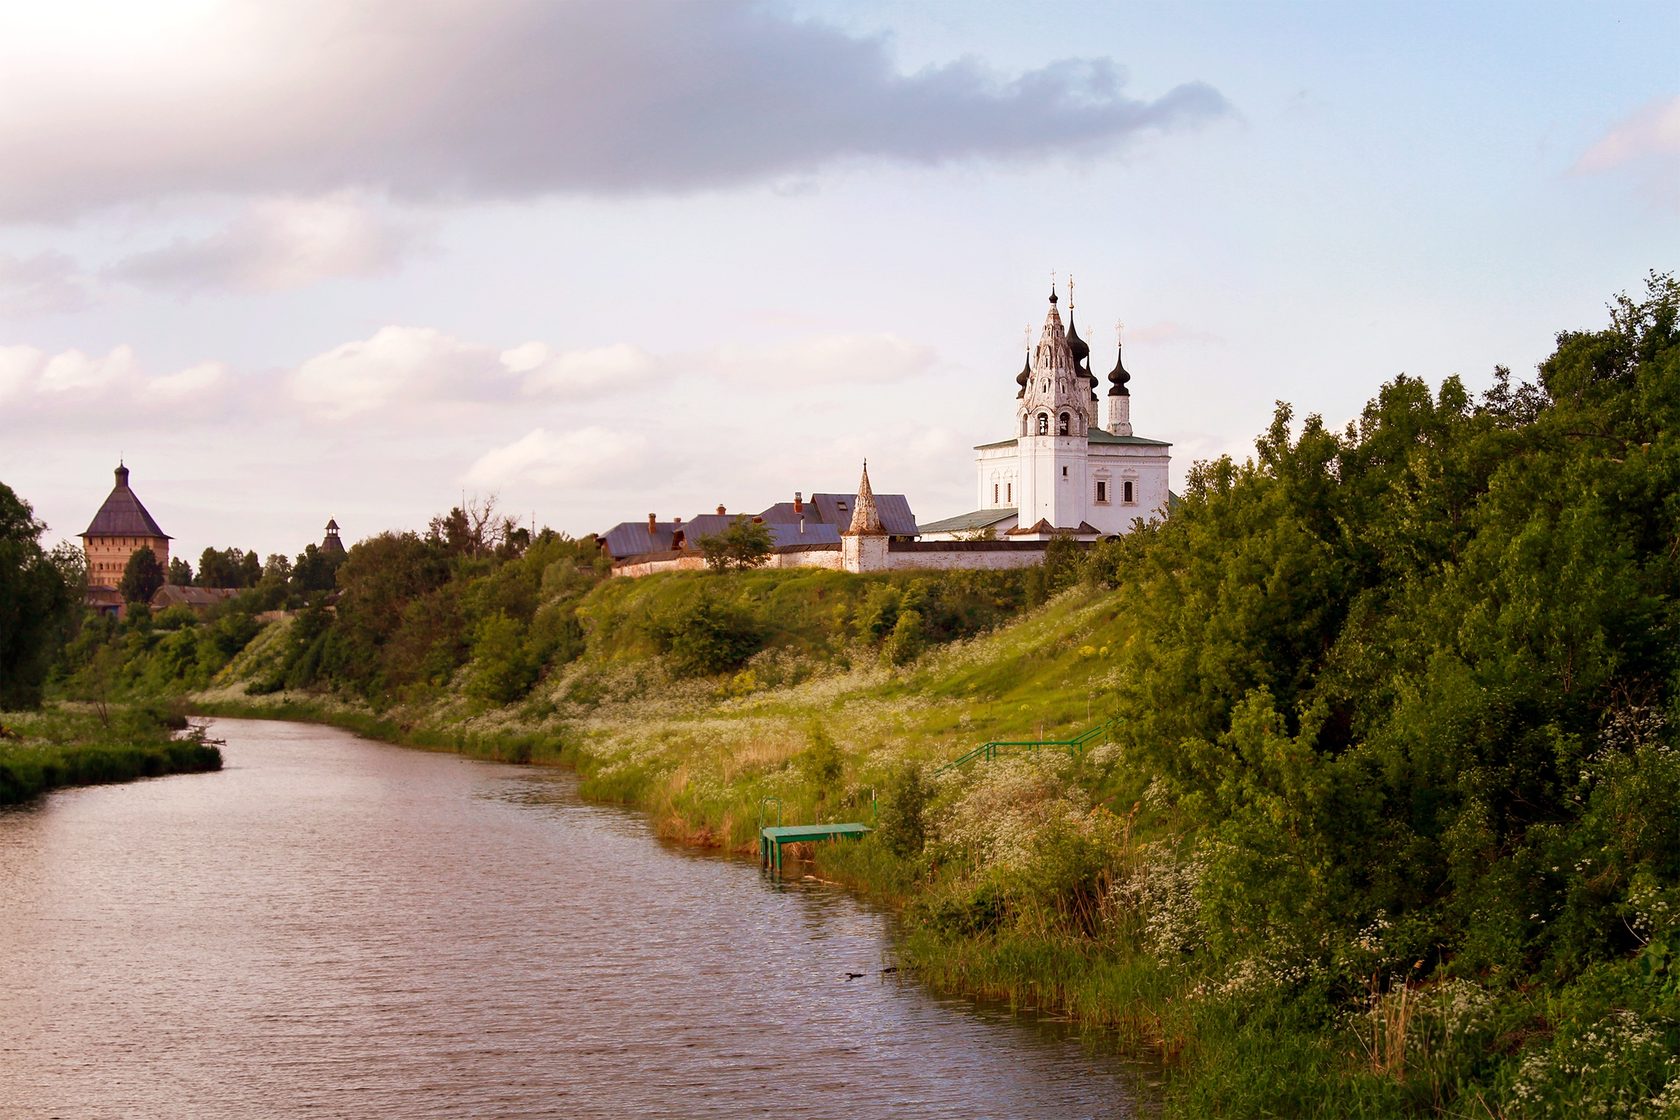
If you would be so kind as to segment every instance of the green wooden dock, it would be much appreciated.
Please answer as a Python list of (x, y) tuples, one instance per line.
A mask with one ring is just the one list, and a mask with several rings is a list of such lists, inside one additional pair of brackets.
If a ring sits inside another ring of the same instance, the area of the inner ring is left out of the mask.
[[(767, 798), (761, 801), (759, 809), (761, 868), (780, 874), (783, 860), (782, 847), (786, 844), (805, 842), (836, 841), (843, 839), (859, 839), (873, 830), (871, 826), (858, 822), (836, 823), (820, 823), (785, 826), (779, 823), (781, 818), (781, 801), (776, 798)], [(775, 805), (778, 824), (771, 826), (765, 825), (769, 805)]]
[(860, 823), (833, 823), (767, 827), (760, 829), (761, 857), (761, 866), (779, 873), (782, 866), (782, 845), (792, 843), (847, 839), (858, 839), (872, 831), (870, 826)]

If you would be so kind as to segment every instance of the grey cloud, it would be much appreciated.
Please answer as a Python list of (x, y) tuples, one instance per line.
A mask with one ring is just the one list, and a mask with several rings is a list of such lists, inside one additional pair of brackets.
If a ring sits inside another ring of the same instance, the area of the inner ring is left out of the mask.
[(202, 238), (185, 239), (120, 260), (107, 271), (111, 276), (139, 285), (188, 292), (201, 289), (282, 290), (336, 277), (371, 275), (392, 271), (418, 247), (418, 232), (414, 227), (390, 220), (350, 198), (333, 196), (310, 199), (267, 199), (252, 205), (247, 212), (222, 230)]
[(89, 296), (83, 275), (74, 260), (58, 252), (45, 252), (25, 257), (0, 253), (0, 315), (30, 316), (79, 310), (88, 304)]
[(105, 205), (192, 193), (317, 194), (353, 186), (411, 199), (514, 198), (553, 193), (676, 193), (804, 176), (845, 159), (931, 164), (962, 160), (1010, 161), (1111, 150), (1142, 131), (1179, 129), (1230, 112), (1219, 92), (1193, 81), (1151, 99), (1126, 96), (1121, 70), (1109, 59), (1066, 60), (1004, 79), (969, 58), (907, 74), (896, 69), (884, 37), (859, 37), (739, 0), (467, 5), (409, 0), (367, 0), (357, 5), (317, 2), (240, 6), (220, 14), (206, 37), (252, 64), (234, 69), (184, 50), (162, 81), (137, 64), (92, 87), (67, 74), (56, 84), (0, 78), (0, 175), (0, 218), (60, 218)]

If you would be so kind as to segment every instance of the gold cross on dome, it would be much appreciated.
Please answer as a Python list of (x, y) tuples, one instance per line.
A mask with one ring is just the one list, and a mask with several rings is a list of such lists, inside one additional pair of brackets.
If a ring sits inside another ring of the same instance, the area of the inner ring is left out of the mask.
[(1123, 320), (1117, 319), (1115, 324), (1116, 338), (1117, 347), (1123, 344), (1123, 331), (1124, 327)]

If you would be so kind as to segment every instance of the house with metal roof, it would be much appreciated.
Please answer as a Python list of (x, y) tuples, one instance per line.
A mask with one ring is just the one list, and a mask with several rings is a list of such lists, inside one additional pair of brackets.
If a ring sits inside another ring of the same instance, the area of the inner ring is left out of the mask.
[[(813, 493), (807, 501), (802, 491), (796, 492), (792, 501), (776, 503), (759, 513), (746, 516), (767, 526), (776, 550), (840, 549), (842, 535), (852, 522), (860, 500), (860, 493)], [(737, 516), (720, 505), (715, 512), (663, 522), (651, 513), (645, 522), (622, 522), (599, 536), (604, 548), (615, 561), (647, 555), (688, 552), (698, 556), (701, 540), (728, 529)], [(910, 540), (917, 536), (917, 521), (905, 494), (870, 494), (882, 530), (888, 537)], [(859, 491), (868, 484), (866, 471)]]
[(162, 567), (168, 568), (170, 536), (163, 532), (129, 485), (129, 470), (120, 462), (115, 471), (115, 486), (81, 536), (83, 542), (90, 587), (113, 588), (118, 586), (131, 556), (140, 549), (151, 549)]
[(922, 542), (991, 539), (1042, 541), (1064, 536), (1088, 541), (1129, 532), (1136, 524), (1166, 517), (1172, 500), (1167, 486), (1171, 443), (1135, 435), (1131, 420), (1130, 372), (1124, 367), (1122, 342), (1118, 339), (1115, 368), (1109, 373), (1107, 424), (1100, 423), (1097, 376), (1091, 371), (1089, 346), (1078, 334), (1073, 317), (1073, 284), (1068, 284), (1068, 320), (1064, 329), (1054, 288), (1040, 337), (1015, 379), (1018, 388), (1012, 437), (976, 446), (977, 509), (919, 526)]

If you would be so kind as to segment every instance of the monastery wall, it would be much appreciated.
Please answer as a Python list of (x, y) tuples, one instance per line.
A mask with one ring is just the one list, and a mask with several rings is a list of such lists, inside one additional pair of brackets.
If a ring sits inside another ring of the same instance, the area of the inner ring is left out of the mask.
[(940, 570), (963, 569), (993, 570), (1014, 569), (1034, 566), (1042, 562), (1044, 551), (1043, 542), (1027, 542), (983, 540), (971, 541), (894, 542), (889, 545), (888, 570)]
[[(884, 568), (868, 570), (944, 570), (961, 569), (1000, 570), (1031, 567), (1043, 561), (1044, 542), (978, 541), (889, 542)], [(612, 575), (632, 578), (663, 572), (690, 572), (707, 570), (701, 553), (683, 550), (636, 557), (613, 565)], [(845, 570), (841, 550), (835, 545), (795, 546), (771, 553), (761, 568), (780, 570), (803, 568)]]

